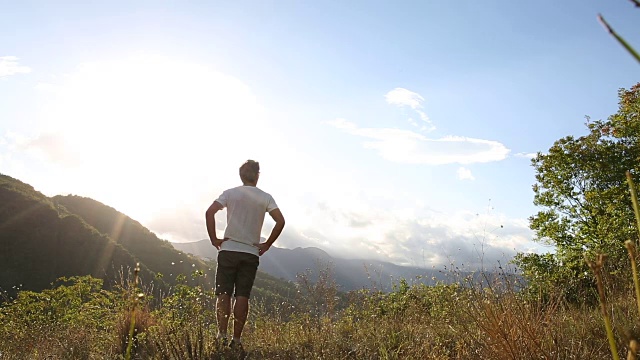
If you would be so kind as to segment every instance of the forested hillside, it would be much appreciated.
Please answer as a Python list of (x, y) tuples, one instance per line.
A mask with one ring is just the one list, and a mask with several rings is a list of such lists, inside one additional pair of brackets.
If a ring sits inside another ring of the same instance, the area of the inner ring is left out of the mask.
[(199, 259), (175, 250), (168, 241), (159, 239), (156, 235), (143, 226), (138, 222), (119, 212), (113, 208), (90, 198), (69, 195), (67, 196), (56, 196), (51, 199), (57, 205), (65, 208), (70, 212), (77, 215), (102, 234), (106, 234), (109, 238), (135, 256), (138, 261), (153, 270), (155, 274), (161, 274), (163, 280), (169, 284), (174, 284), (176, 276), (182, 274), (189, 275), (197, 271), (201, 272), (205, 275), (197, 278), (205, 286), (213, 287), (215, 276), (215, 267), (212, 263), (208, 264)]
[[(19, 289), (40, 290), (49, 287), (54, 280), (62, 276), (89, 275), (104, 279), (106, 283), (115, 283), (121, 271), (134, 268), (138, 259), (124, 248), (86, 223), (82, 218), (71, 213), (42, 194), (36, 191), (30, 186), (8, 176), (0, 175), (0, 268), (0, 288), (11, 296)], [(141, 264), (141, 277), (150, 281), (154, 276), (145, 264)]]
[[(64, 277), (90, 275), (104, 280), (104, 285), (108, 288), (120, 283), (130, 275), (136, 264), (140, 263), (140, 278), (143, 285), (151, 289), (157, 295), (169, 292), (171, 287), (180, 282), (193, 286), (200, 285), (208, 289), (213, 289), (215, 276), (215, 261), (206, 262), (177, 250), (136, 221), (108, 206), (92, 199), (73, 195), (48, 198), (29, 185), (5, 175), (0, 175), (0, 270), (0, 290), (10, 297), (14, 296), (19, 289), (38, 291), (49, 288), (57, 278)], [(255, 294), (267, 303), (280, 302), (290, 297), (295, 291), (293, 284), (278, 280), (261, 272), (256, 280)]]

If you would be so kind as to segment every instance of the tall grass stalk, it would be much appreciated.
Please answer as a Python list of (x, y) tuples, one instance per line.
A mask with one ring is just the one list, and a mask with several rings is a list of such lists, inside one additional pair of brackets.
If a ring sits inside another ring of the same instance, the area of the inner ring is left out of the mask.
[[(634, 184), (631, 173), (630, 171), (626, 171), (626, 176), (630, 191), (635, 216), (637, 227), (640, 236), (640, 206), (638, 203), (637, 193)], [(640, 237), (639, 240), (640, 242)]]
[(136, 313), (139, 296), (137, 292), (138, 286), (138, 276), (140, 269), (138, 262), (134, 271), (134, 282), (133, 286), (134, 286), (132, 293), (134, 294), (132, 301), (133, 304), (131, 312), (131, 317), (128, 337), (128, 341), (125, 358), (127, 360), (131, 360), (131, 353), (136, 320)]
[(634, 284), (636, 296), (636, 300), (638, 308), (638, 314), (640, 317), (640, 282), (638, 276), (636, 261), (636, 245), (630, 240), (625, 241), (625, 246), (629, 253), (632, 270), (632, 273)]
[(640, 54), (619, 35), (615, 31), (606, 21), (599, 13), (598, 20), (603, 26), (625, 49), (640, 63)]
[[(625, 245), (629, 253), (636, 296), (636, 300), (638, 308), (638, 314), (640, 317), (640, 279), (639, 281), (636, 262), (637, 254), (636, 250), (637, 250), (635, 243), (630, 240), (626, 240)], [(630, 190), (634, 212), (637, 224), (638, 230), (640, 233), (640, 207), (638, 203), (637, 195), (632, 177), (630, 171), (626, 171), (626, 177)], [(636, 354), (639, 349), (638, 343), (634, 338), (630, 342), (627, 359), (636, 359)], [(634, 0), (636, 6), (640, 7), (640, 3)]]
[(607, 310), (606, 300), (604, 292), (604, 287), (602, 277), (602, 270), (606, 258), (606, 254), (598, 254), (595, 262), (589, 260), (585, 254), (585, 259), (589, 267), (593, 272), (596, 278), (597, 288), (600, 302), (600, 306), (605, 325), (608, 340), (612, 356), (614, 360), (619, 360), (619, 357), (611, 323), (610, 317)]

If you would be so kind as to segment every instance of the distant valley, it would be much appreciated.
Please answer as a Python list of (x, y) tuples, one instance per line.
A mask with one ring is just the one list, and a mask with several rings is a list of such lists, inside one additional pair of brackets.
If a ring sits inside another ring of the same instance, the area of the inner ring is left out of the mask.
[[(402, 278), (410, 282), (419, 282), (427, 284), (433, 284), (438, 281), (452, 282), (451, 275), (441, 271), (414, 267), (399, 266), (391, 263), (376, 260), (346, 259), (333, 257), (324, 251), (315, 247), (287, 249), (274, 246), (260, 259), (259, 270), (277, 278), (289, 281), (295, 281), (298, 274), (306, 273), (309, 269), (312, 278), (316, 277), (320, 271), (329, 268), (340, 290), (345, 291), (356, 290), (364, 288), (372, 288), (387, 291)], [(201, 240), (196, 242), (182, 243), (175, 242), (171, 243), (175, 248), (186, 253), (192, 254), (202, 259), (216, 259), (217, 251), (211, 244), (209, 240)]]

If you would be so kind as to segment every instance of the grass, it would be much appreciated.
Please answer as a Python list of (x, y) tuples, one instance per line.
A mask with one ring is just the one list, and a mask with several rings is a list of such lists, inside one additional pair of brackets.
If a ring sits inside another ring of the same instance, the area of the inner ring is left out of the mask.
[[(325, 283), (301, 282), (310, 296), (303, 294), (290, 304), (268, 307), (258, 301), (254, 302), (244, 336), (247, 359), (557, 359), (612, 358), (598, 307), (571, 305), (559, 298), (543, 301), (526, 295), (507, 277), (480, 283), (444, 284), (428, 286), (400, 281), (392, 292), (363, 291), (350, 293), (343, 307), (335, 308), (336, 298), (331, 279), (325, 276)], [(20, 297), (0, 308), (0, 359), (48, 358), (55, 359), (125, 359), (129, 350), (131, 359), (230, 359), (238, 356), (217, 344), (213, 293), (198, 287), (180, 286), (153, 308), (143, 300), (132, 310), (129, 290), (105, 292), (91, 278), (74, 278), (62, 285), (41, 293), (22, 292)], [(610, 296), (607, 307), (617, 348), (625, 354), (638, 327), (631, 319), (637, 318), (633, 287), (626, 293)], [(135, 326), (132, 342), (128, 340), (132, 322)]]

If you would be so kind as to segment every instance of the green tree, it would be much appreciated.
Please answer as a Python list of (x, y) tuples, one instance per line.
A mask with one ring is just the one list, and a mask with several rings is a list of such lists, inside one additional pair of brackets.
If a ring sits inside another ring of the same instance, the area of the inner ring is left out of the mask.
[(584, 254), (603, 252), (609, 256), (608, 273), (613, 275), (626, 266), (627, 253), (624, 247), (624, 241), (638, 238), (625, 172), (629, 169), (636, 179), (640, 173), (640, 83), (628, 90), (621, 89), (619, 93), (619, 111), (604, 121), (587, 121), (587, 134), (579, 137), (569, 136), (557, 140), (547, 153), (540, 153), (531, 161), (536, 173), (536, 182), (533, 187), (534, 203), (542, 209), (530, 218), (530, 226), (536, 233), (536, 241), (555, 246), (555, 253), (551, 255), (518, 254), (516, 261), (534, 290), (548, 290), (551, 283), (559, 286), (570, 300), (586, 299), (592, 291), (592, 278), (584, 261)]

